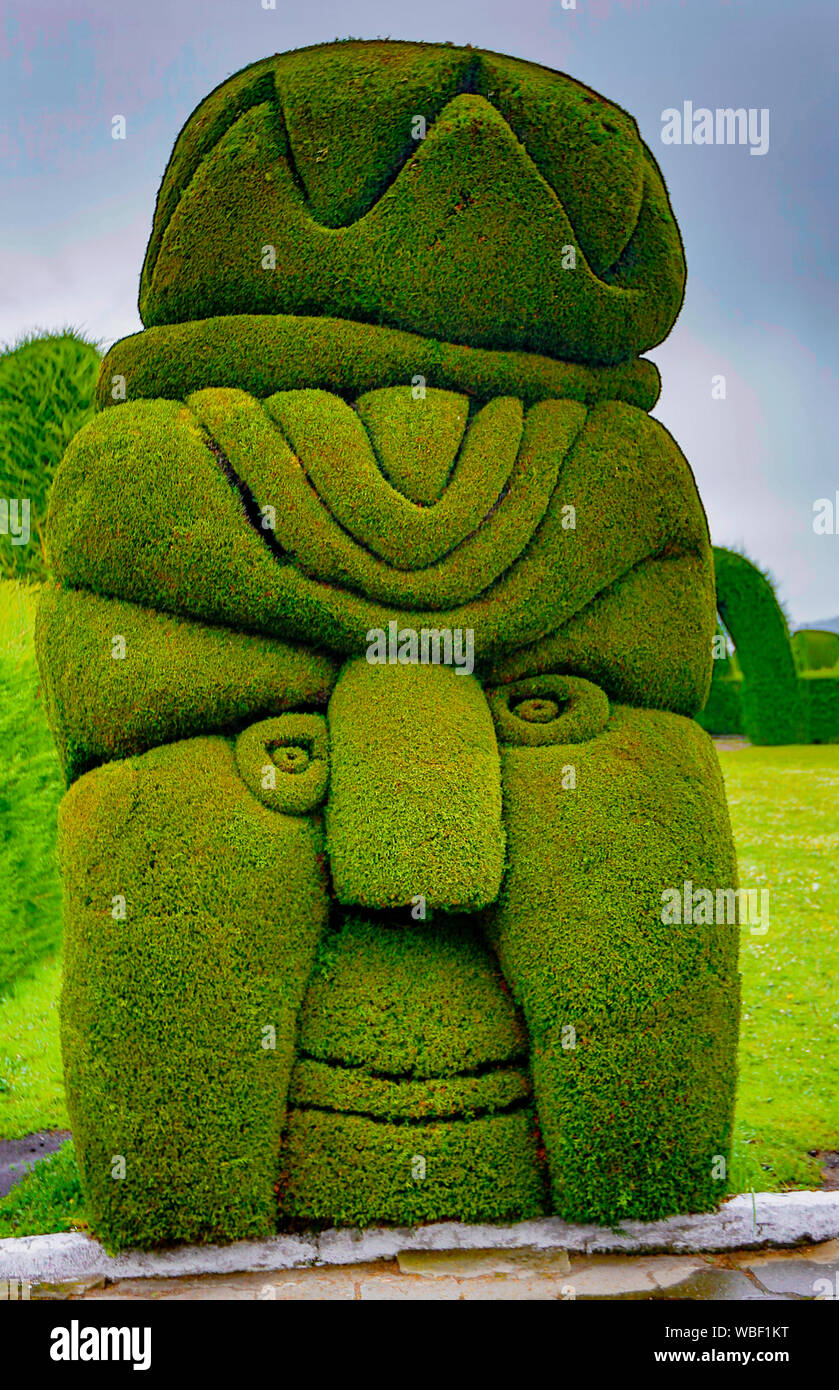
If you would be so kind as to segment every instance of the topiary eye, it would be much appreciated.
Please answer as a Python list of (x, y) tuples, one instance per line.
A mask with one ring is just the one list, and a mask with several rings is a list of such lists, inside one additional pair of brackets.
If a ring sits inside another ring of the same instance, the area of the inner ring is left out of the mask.
[(240, 775), (254, 795), (270, 809), (289, 814), (304, 814), (317, 808), (325, 799), (329, 776), (327, 721), (320, 715), (287, 714), (253, 724), (237, 737), (235, 755)]
[(609, 704), (605, 693), (596, 685), (581, 678), (547, 674), (487, 690), (487, 698), (493, 717), (499, 742), (508, 744), (535, 745), (582, 742), (593, 738), (605, 728), (609, 718)]
[(556, 700), (543, 697), (524, 698), (510, 704), (510, 710), (516, 717), (528, 723), (539, 724), (547, 724), (558, 718), (564, 706)]
[(289, 774), (299, 774), (306, 771), (312, 763), (312, 748), (301, 743), (285, 744), (270, 742), (265, 745), (268, 754), (275, 767), (282, 772)]

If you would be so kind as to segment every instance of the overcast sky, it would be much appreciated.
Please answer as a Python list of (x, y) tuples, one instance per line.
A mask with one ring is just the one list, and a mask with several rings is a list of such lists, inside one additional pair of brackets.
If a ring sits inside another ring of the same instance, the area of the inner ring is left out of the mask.
[[(839, 490), (837, 445), (837, 111), (835, 74), (839, 18), (838, 0), (579, 0), (567, 10), (561, 0), (431, 0), (396, 6), (392, 0), (276, 0), (276, 10), (262, 8), (269, 0), (5, 0), (0, 45), (0, 343), (34, 328), (80, 327), (104, 345), (141, 328), (136, 306), (138, 280), (158, 186), (176, 134), (200, 99), (228, 75), (268, 53), (351, 35), (465, 43), (506, 52), (566, 71), (630, 110), (661, 165), (685, 241), (689, 270), (686, 304), (668, 342), (651, 354), (663, 373), (664, 389), (655, 413), (675, 435), (694, 468), (715, 543), (740, 547), (772, 573), (794, 626), (839, 614), (839, 536), (813, 533), (813, 503)], [(769, 151), (752, 156), (747, 146), (663, 144), (662, 113), (687, 101), (695, 107), (743, 107), (769, 111)], [(127, 139), (111, 139), (111, 117), (126, 116)], [(712, 400), (711, 377), (726, 376), (726, 400)]]

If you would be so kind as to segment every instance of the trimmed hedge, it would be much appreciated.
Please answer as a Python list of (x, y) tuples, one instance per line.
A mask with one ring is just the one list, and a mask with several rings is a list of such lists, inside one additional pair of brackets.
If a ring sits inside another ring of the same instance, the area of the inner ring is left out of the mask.
[[(211, 627), (133, 604), (48, 584), (42, 592), (38, 611), (37, 644), (44, 701), (67, 785), (97, 764), (139, 753), (159, 744), (205, 732), (217, 732), (247, 720), (301, 706), (325, 705), (339, 670), (339, 662), (329, 655), (228, 628)], [(124, 658), (119, 658), (115, 638), (124, 638)]]
[(12, 545), (10, 536), (0, 536), (0, 573), (5, 577), (45, 578), (44, 535), (48, 496), (54, 473), (70, 441), (94, 411), (95, 393), (101, 358), (98, 347), (73, 331), (34, 335), (0, 352), (0, 498), (29, 501), (29, 543)]
[(742, 735), (744, 731), (742, 719), (742, 702), (743, 680), (740, 676), (725, 678), (713, 679), (711, 685), (708, 699), (704, 707), (696, 716), (697, 723), (707, 732), (712, 735)]
[(711, 1209), (723, 1190), (712, 1174), (715, 1156), (729, 1155), (735, 1077), (738, 925), (662, 922), (664, 894), (668, 889), (737, 887), (736, 870), (721, 775), (711, 742), (695, 724), (678, 716), (616, 706), (606, 730), (588, 743), (502, 749), (502, 773), (509, 866), (498, 904), (485, 915), (502, 969), (529, 1027), (534, 1092), (550, 1168), (553, 1211), (569, 1220), (653, 1219), (675, 1211)]
[(333, 888), (339, 903), (379, 908), (408, 906), (420, 895), (431, 908), (475, 910), (496, 899), (504, 865), (499, 754), (489, 708), (477, 680), (446, 665), (373, 665), (361, 657), (344, 666), (328, 706), (331, 765), (330, 795), (325, 818)]
[[(354, 410), (365, 432), (379, 474), (370, 476), (369, 485), (375, 494), (380, 478), (426, 512), (433, 507), (439, 513), (456, 510), (472, 512), (464, 507), (464, 500), (474, 492), (483, 493), (488, 508), (496, 502), (500, 490), (492, 475), (503, 485), (511, 474), (515, 456), (508, 458), (502, 472), (497, 445), (510, 436), (521, 438), (522, 403), (514, 398), (496, 398), (494, 409), (481, 412), (481, 420), (492, 423), (492, 416), (506, 415), (505, 426), (483, 429), (483, 451), (474, 447), (482, 431), (469, 428), (469, 445), (462, 449), (472, 402), (462, 394), (429, 387), (418, 401), (411, 386), (366, 391), (354, 403)], [(290, 437), (284, 404), (301, 399), (286, 391), (268, 402), (267, 409)], [(298, 417), (294, 424), (305, 440), (305, 422)], [(369, 496), (358, 499), (361, 507), (369, 505)], [(275, 403), (282, 411), (281, 417), (273, 413)], [(452, 544), (463, 537), (455, 530)], [(431, 561), (440, 557), (432, 551)]]
[(601, 686), (611, 699), (641, 707), (664, 708), (690, 716), (703, 704), (709, 687), (711, 662), (707, 659), (714, 622), (714, 583), (710, 548), (703, 546), (696, 552), (669, 559), (661, 554), (634, 567), (621, 581), (606, 589), (547, 638), (499, 657), (483, 669), (487, 685), (545, 672), (566, 673), (584, 677)]
[[(485, 406), (469, 429), (463, 452), (463, 468), (473, 479), (494, 453), (497, 458), (482, 487), (465, 490), (452, 486), (452, 505), (421, 509), (390, 488), (379, 472), (363, 426), (339, 398), (323, 393), (293, 393), (287, 410), (298, 428), (280, 432), (265, 419), (269, 411), (282, 420), (287, 398), (272, 398), (264, 407), (243, 393), (207, 391), (190, 398), (190, 406), (261, 507), (276, 506), (276, 540), (308, 576), (394, 606), (434, 609), (463, 604), (483, 593), (521, 557), (549, 506), (561, 463), (585, 421), (585, 410), (578, 404), (548, 401), (531, 408), (523, 427), (520, 403), (502, 398)], [(482, 496), (489, 485), (494, 489), (491, 500)], [(422, 402), (416, 408), (433, 410), (433, 403)]]
[(243, 780), (257, 799), (274, 811), (300, 815), (316, 810), (325, 801), (329, 780), (328, 734), (325, 719), (320, 715), (293, 713), (252, 724), (239, 735), (235, 747), (236, 764)]
[(696, 722), (707, 732), (714, 735), (742, 734), (741, 700), (742, 688), (742, 676), (736, 654), (728, 651), (728, 635), (719, 621), (716, 629), (712, 677), (708, 697), (703, 707), (696, 715)]
[[(669, 562), (695, 555), (697, 577), (703, 582), (709, 559), (707, 526), (691, 471), (670, 435), (642, 412), (615, 400), (592, 407), (580, 429), (580, 405), (546, 400), (528, 411), (516, 467), (520, 483), (510, 492), (530, 508), (532, 536), (519, 535), (520, 554), (499, 577), (495, 547), (505, 503), (441, 562), (422, 571), (400, 570), (376, 559), (342, 530), (310, 490), (291, 451), (258, 403), (240, 391), (201, 392), (200, 410), (247, 476), (240, 488), (226, 474), (194, 415), (185, 406), (166, 401), (136, 402), (98, 416), (75, 438), (56, 478), (50, 513), (50, 557), (56, 576), (68, 584), (206, 621), (241, 627), (352, 653), (367, 650), (367, 632), (397, 619), (404, 627), (473, 629), (477, 661), (537, 642), (584, 613), (595, 598), (631, 586), (641, 613), (652, 560), (668, 565), (646, 590), (650, 599), (673, 580), (684, 593), (683, 572)], [(657, 629), (642, 668), (627, 655), (635, 644), (631, 626), (623, 626), (609, 683), (620, 695), (624, 660), (644, 703), (693, 711), (707, 690), (714, 601), (704, 582), (687, 604), (686, 628)], [(538, 498), (556, 468), (559, 478), (538, 526)], [(276, 533), (260, 525), (258, 504), (276, 506)], [(368, 585), (390, 600), (377, 602), (355, 587)], [(312, 515), (312, 528), (301, 527), (298, 505)], [(403, 498), (393, 503), (395, 517), (412, 505)], [(477, 596), (450, 607), (451, 598), (472, 592)], [(340, 487), (341, 470), (333, 469), (334, 486)]]
[(828, 670), (839, 666), (839, 633), (828, 630), (812, 629), (799, 629), (791, 637), (793, 652), (799, 671), (806, 672)]
[(340, 914), (321, 942), (302, 1012), (298, 1046), (302, 1056), (337, 1068), (343, 1077), (342, 1090), (350, 1098), (370, 1076), (403, 1084), (423, 1079), (448, 1077), (453, 1087), (462, 1085), (465, 1073), (499, 1073), (527, 1057), (527, 1039), (524, 1027), (475, 918), (462, 916), (414, 922), (408, 909), (389, 921), (349, 910)]
[(694, 988), (684, 998), (670, 999), (664, 1009), (615, 1021), (611, 1026), (581, 1023), (574, 1048), (564, 1049), (557, 1038), (534, 1043), (531, 1066), (551, 1172), (552, 1210), (567, 1220), (614, 1225), (624, 1219), (658, 1220), (678, 1212), (712, 1211), (726, 1193), (727, 1166), (730, 1162), (739, 1010), (739, 982), (734, 978), (725, 988)]
[(835, 669), (805, 672), (800, 678), (799, 687), (806, 717), (807, 741), (811, 743), (839, 743), (839, 676)]
[[(469, 401), (456, 393), (429, 391), (423, 401), (412, 401), (410, 388), (387, 388), (361, 397), (357, 413), (335, 396), (316, 391), (284, 392), (265, 401), (265, 411), (278, 426), (296, 461), (337, 523), (374, 556), (402, 569), (420, 570), (435, 564), (465, 542), (509, 486), (522, 483), (516, 466), (522, 440), (524, 418), (521, 403), (513, 398), (498, 398), (485, 405), (468, 425)], [(257, 472), (247, 446), (232, 462), (241, 464), (241, 476), (255, 487), (271, 488), (271, 480), (263, 459)], [(425, 478), (426, 500), (410, 496), (395, 480), (405, 471), (404, 483), (416, 491)], [(585, 416), (581, 406), (570, 406), (570, 419), (580, 424)], [(315, 504), (313, 530), (321, 529), (320, 505)], [(556, 465), (546, 471), (551, 490), (556, 480)], [(201, 396), (190, 398), (199, 414)], [(541, 495), (539, 513), (543, 513), (548, 497)], [(228, 422), (229, 410), (221, 415), (222, 430)], [(533, 520), (523, 533), (529, 539)]]
[(361, 1227), (383, 1223), (405, 1226), (448, 1219), (469, 1222), (503, 1222), (527, 1220), (545, 1215), (549, 1211), (538, 1153), (537, 1123), (532, 1110), (525, 1109), (468, 1120), (400, 1124), (380, 1122), (361, 1115), (290, 1109), (280, 1188), (280, 1218), (320, 1225)]
[(499, 395), (517, 396), (526, 407), (546, 398), (565, 398), (589, 405), (608, 399), (620, 399), (645, 411), (653, 408), (660, 394), (660, 376), (654, 362), (638, 358), (614, 367), (572, 363), (528, 353), (489, 351), (374, 325), (300, 315), (231, 315), (149, 329), (116, 342), (104, 360), (98, 379), (97, 398), (100, 409), (141, 398), (183, 399), (208, 385), (241, 389), (258, 398), (303, 388), (328, 390), (351, 401), (363, 392), (412, 382), (468, 394), (481, 403)]
[[(69, 1104), (91, 1229), (111, 1247), (249, 1238), (281, 1224), (520, 1220), (549, 1213), (605, 1222), (707, 1208), (722, 1194), (715, 1168), (729, 1154), (738, 997), (735, 926), (665, 925), (662, 895), (683, 883), (734, 888), (735, 869), (720, 773), (708, 738), (679, 714), (632, 710), (621, 701), (692, 714), (707, 697), (715, 613), (709, 534), (691, 470), (669, 434), (645, 414), (658, 397), (658, 370), (633, 358), (664, 338), (681, 305), (685, 271), (681, 241), (658, 168), (627, 113), (560, 73), (478, 49), (353, 40), (271, 57), (224, 81), (186, 122), (163, 178), (140, 287), (144, 332), (114, 346), (101, 369), (98, 416), (71, 443), (52, 491), (49, 553), (55, 576), (39, 622), (39, 655), (51, 716), (70, 780), (59, 827), (67, 940), (61, 1022)], [(363, 659), (376, 633), (467, 632), (477, 669)]]
[(109, 1249), (184, 1241), (215, 1241), (266, 1235), (274, 1229), (277, 1161), (295, 1045), (297, 1017), (328, 910), (321, 838), (315, 823), (270, 812), (256, 802), (238, 775), (231, 745), (219, 737), (183, 741), (97, 769), (77, 781), (61, 803), (59, 851), (65, 890), (65, 948), (61, 1022), (68, 1105), (91, 1228)]
[[(581, 361), (619, 363), (653, 346), (665, 337), (681, 306), (686, 278), (682, 244), (660, 172), (627, 113), (559, 72), (481, 50), (399, 42), (349, 42), (282, 54), (238, 74), (211, 94), (183, 127), (164, 177), (141, 281), (140, 314), (146, 326), (231, 314), (286, 313), (336, 317), (427, 333), (454, 343), (541, 353)], [(417, 113), (428, 123), (425, 138), (411, 138)]]
[[(770, 579), (736, 553), (715, 549), (714, 554), (723, 589), (719, 599), (722, 613), (734, 616), (735, 625), (746, 645), (744, 653), (739, 647), (733, 658), (714, 662), (714, 677), (707, 703), (697, 716), (697, 722), (710, 734), (745, 733), (756, 744), (787, 742), (825, 743), (839, 741), (839, 665), (835, 657), (839, 651), (839, 636), (829, 631), (802, 628), (790, 638), (785, 618), (773, 592)], [(770, 663), (781, 656), (777, 674)], [(762, 640), (761, 623), (765, 624), (766, 646)]]
[(470, 1119), (511, 1108), (532, 1097), (532, 1088), (524, 1069), (498, 1067), (485, 1074), (413, 1079), (393, 1079), (369, 1074), (358, 1068), (337, 1067), (305, 1057), (297, 1061), (293, 1074), (289, 1100), (292, 1108), (327, 1110), (344, 1114), (355, 1113), (382, 1120), (450, 1119)]
[(539, 746), (550, 744), (585, 742), (602, 732), (609, 720), (609, 702), (603, 691), (592, 683), (576, 677), (543, 675), (488, 690), (487, 697), (500, 744)]
[(734, 643), (743, 679), (741, 702), (743, 733), (755, 744), (774, 745), (799, 742), (806, 737), (805, 718), (786, 620), (774, 593), (771, 580), (744, 556), (715, 546), (714, 559), (718, 610)]

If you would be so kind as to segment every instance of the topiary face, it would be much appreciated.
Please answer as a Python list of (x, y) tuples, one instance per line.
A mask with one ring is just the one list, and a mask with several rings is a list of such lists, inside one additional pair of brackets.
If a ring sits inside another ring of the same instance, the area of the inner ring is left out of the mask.
[[(679, 235), (655, 164), (627, 114), (563, 75), (498, 55), (448, 46), (350, 42), (285, 54), (255, 65), (216, 89), (185, 126), (163, 179), (140, 291), (146, 331), (115, 346), (102, 366), (99, 415), (70, 446), (53, 487), (49, 542), (54, 578), (39, 617), (43, 679), (68, 782), (60, 830), (67, 942), (63, 1032), (71, 1113), (93, 1224), (115, 1244), (244, 1237), (293, 1219), (337, 1223), (520, 1219), (546, 1212), (605, 1221), (713, 1205), (718, 1158), (729, 1150), (737, 1006), (736, 929), (664, 923), (661, 890), (683, 882), (730, 886), (734, 870), (722, 785), (710, 743), (688, 718), (707, 693), (715, 606), (707, 526), (689, 467), (667, 432), (649, 417), (659, 377), (637, 354), (665, 336), (680, 306), (685, 272)], [(114, 1186), (107, 1163), (123, 1154), (132, 1181)]]

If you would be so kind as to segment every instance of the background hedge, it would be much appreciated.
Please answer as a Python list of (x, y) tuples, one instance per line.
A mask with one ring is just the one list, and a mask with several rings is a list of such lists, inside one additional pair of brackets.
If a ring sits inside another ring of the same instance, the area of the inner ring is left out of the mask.
[(101, 358), (98, 347), (73, 330), (53, 334), (33, 334), (0, 353), (0, 497), (29, 500), (31, 538), (27, 545), (12, 545), (8, 536), (0, 536), (0, 573), (8, 577), (31, 576), (43, 580), (47, 572), (44, 550), (44, 534), (49, 490), (56, 469), (70, 441), (94, 411), (95, 389)]
[(741, 716), (743, 733), (754, 743), (769, 745), (800, 742), (806, 738), (806, 724), (786, 618), (776, 598), (770, 578), (743, 555), (715, 546), (714, 559), (718, 611), (735, 645), (742, 677)]
[(811, 629), (799, 629), (792, 636), (793, 653), (800, 670), (805, 672), (824, 670), (837, 667), (839, 663), (839, 634), (829, 630)]
[(834, 694), (839, 682), (839, 635), (827, 630), (801, 629), (790, 638), (786, 617), (777, 600), (770, 577), (742, 555), (716, 547), (714, 553), (718, 610), (736, 645), (735, 654), (714, 661), (711, 687), (705, 705), (696, 717), (701, 727), (713, 735), (744, 734), (752, 743), (764, 745), (805, 742), (832, 742), (839, 739), (839, 701)]

